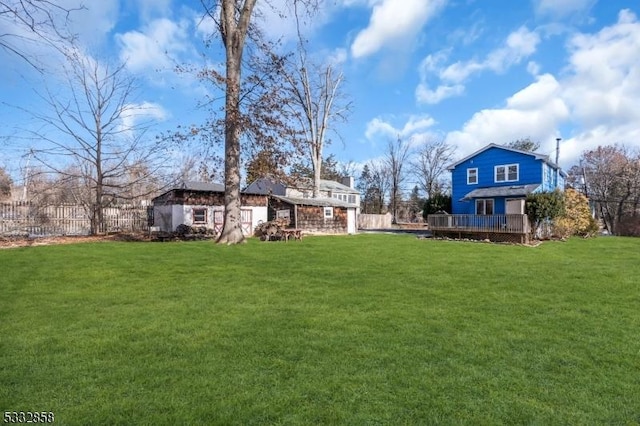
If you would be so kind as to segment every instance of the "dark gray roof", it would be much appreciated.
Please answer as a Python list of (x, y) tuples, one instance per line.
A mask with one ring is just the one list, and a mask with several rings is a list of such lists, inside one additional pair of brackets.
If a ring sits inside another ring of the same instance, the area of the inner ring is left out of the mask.
[(525, 196), (533, 192), (540, 187), (540, 184), (528, 184), (530, 185), (498, 186), (499, 187), (480, 188), (476, 189), (466, 194), (463, 199), (467, 200), (476, 198), (499, 197), (514, 197)]
[(283, 201), (290, 204), (313, 206), (328, 207), (336, 207), (357, 208), (357, 204), (348, 203), (337, 199), (329, 198), (313, 198), (291, 197), (280, 196), (272, 195), (272, 197)]
[(177, 189), (183, 189), (195, 191), (225, 192), (225, 185), (218, 183), (202, 182), (194, 181), (184, 181)]

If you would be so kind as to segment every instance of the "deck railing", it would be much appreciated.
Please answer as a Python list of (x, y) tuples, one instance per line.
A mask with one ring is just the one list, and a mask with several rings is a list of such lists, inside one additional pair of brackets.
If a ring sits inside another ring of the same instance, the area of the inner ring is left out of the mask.
[(457, 214), (453, 215), (443, 214), (428, 215), (429, 229), (433, 231), (483, 232), (496, 233), (509, 233), (526, 234), (530, 232), (530, 224), (527, 215), (523, 214), (508, 214), (486, 215)]

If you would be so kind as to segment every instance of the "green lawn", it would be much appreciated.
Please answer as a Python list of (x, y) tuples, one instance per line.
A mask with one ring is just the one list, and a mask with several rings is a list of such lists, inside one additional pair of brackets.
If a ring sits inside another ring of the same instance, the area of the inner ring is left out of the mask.
[(388, 424), (640, 424), (640, 239), (610, 238), (548, 242), (536, 247), (425, 240), (395, 235), (360, 235), (344, 237), (309, 237), (300, 242), (266, 243), (253, 240), (242, 246), (216, 246), (210, 242), (154, 243), (107, 242), (0, 250), (0, 411), (54, 411), (57, 424)]

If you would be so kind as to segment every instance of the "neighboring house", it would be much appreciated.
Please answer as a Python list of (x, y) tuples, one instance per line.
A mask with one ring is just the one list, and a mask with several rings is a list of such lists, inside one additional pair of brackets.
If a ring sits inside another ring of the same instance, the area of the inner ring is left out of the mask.
[(452, 214), (494, 215), (499, 214), (524, 214), (525, 201), (527, 194), (564, 189), (566, 174), (547, 155), (515, 149), (494, 144), (490, 144), (476, 152), (449, 166), (452, 176)]
[[(305, 178), (292, 183), (286, 184), (267, 177), (258, 179), (249, 185), (245, 190), (248, 192), (299, 198), (312, 198), (313, 194), (313, 180)], [(360, 199), (360, 192), (354, 188), (354, 181), (353, 177), (345, 177), (339, 182), (324, 179), (320, 181), (319, 189), (320, 191), (319, 198), (332, 198), (350, 204), (358, 206), (359, 211)]]
[(359, 191), (353, 188), (353, 178), (345, 178), (343, 183), (321, 179), (320, 186), (320, 196), (312, 199), (313, 189), (312, 180), (304, 179), (292, 184), (287, 184), (268, 178), (259, 178), (246, 188), (246, 192), (270, 195), (269, 208), (269, 220), (280, 218), (287, 218), (291, 227), (298, 228), (311, 233), (355, 233), (357, 228), (357, 217), (359, 212), (360, 196)]
[[(218, 183), (192, 182), (186, 181), (179, 186), (164, 193), (153, 199), (154, 225), (164, 232), (174, 232), (179, 225), (183, 224), (196, 227), (201, 226), (211, 229), (217, 234), (221, 233), (224, 220), (224, 185)], [(268, 220), (268, 196), (261, 194), (256, 194), (244, 190), (241, 194), (241, 218), (243, 234), (248, 236), (253, 234), (255, 227), (260, 223)]]

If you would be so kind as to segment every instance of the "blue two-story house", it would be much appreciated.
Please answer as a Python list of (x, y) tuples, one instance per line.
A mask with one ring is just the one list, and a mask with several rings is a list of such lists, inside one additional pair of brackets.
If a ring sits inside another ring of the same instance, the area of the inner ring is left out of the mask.
[(452, 214), (481, 215), (524, 214), (525, 199), (528, 194), (556, 190), (564, 190), (566, 174), (546, 155), (511, 148), (494, 144), (490, 144), (448, 167), (452, 174)]

